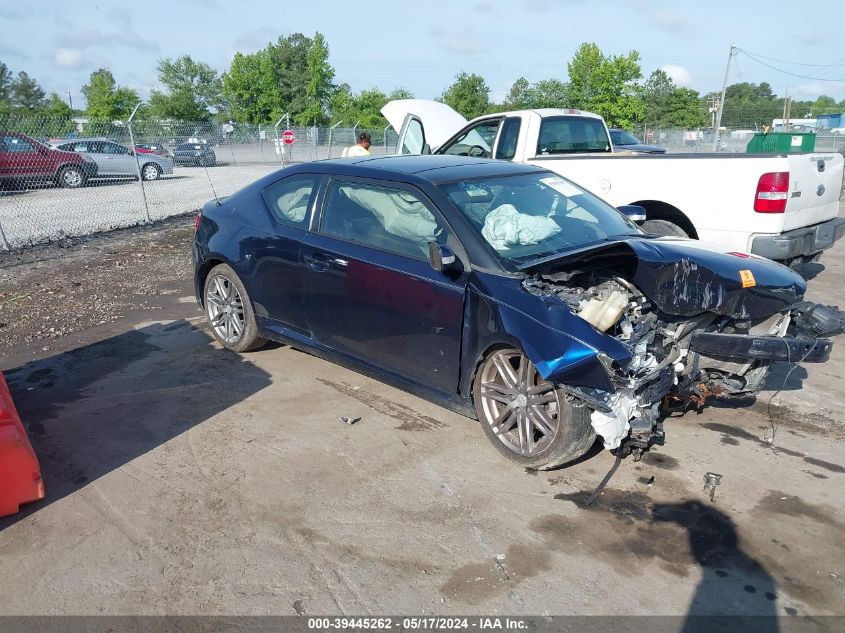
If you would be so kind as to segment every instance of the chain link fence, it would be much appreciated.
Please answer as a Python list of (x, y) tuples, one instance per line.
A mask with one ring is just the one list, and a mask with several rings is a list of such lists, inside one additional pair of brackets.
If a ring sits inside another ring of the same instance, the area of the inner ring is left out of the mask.
[[(345, 148), (354, 144), (361, 127), (290, 127), (295, 142), (286, 145), (286, 125), (140, 120), (131, 124), (73, 119), (24, 118), (7, 116), (0, 118), (0, 249), (9, 249), (153, 221), (198, 210), (207, 200), (231, 194), (258, 178), (290, 164), (339, 157)], [(644, 125), (632, 131), (645, 143), (663, 146), (671, 153), (713, 152), (712, 129), (662, 129)], [(367, 130), (372, 136), (371, 154), (393, 154), (398, 137), (391, 128)], [(719, 152), (744, 152), (753, 130), (730, 130), (721, 134)], [(817, 151), (841, 151), (845, 143), (841, 130), (820, 130), (815, 139)]]
[[(344, 148), (353, 145), (361, 128), (296, 127), (206, 122), (157, 121), (141, 120), (128, 125), (120, 122), (92, 122), (81, 118), (64, 120), (0, 116), (0, 249), (8, 249), (144, 223), (198, 210), (207, 200), (231, 194), (260, 177), (291, 164), (340, 157)], [(394, 153), (398, 136), (391, 130), (368, 130), (374, 139), (370, 149), (373, 154)], [(284, 143), (285, 131), (293, 132), (293, 144)]]

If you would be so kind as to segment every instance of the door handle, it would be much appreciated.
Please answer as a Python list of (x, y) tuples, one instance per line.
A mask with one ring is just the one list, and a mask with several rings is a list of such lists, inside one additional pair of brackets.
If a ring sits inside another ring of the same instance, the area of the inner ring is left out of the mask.
[(330, 264), (331, 264), (336, 267), (344, 267), (344, 268), (348, 266), (348, 260), (340, 258), (333, 258), (328, 260)]
[(325, 272), (327, 267), (327, 260), (325, 256), (318, 253), (314, 253), (316, 254), (303, 256), (303, 260), (314, 272)]

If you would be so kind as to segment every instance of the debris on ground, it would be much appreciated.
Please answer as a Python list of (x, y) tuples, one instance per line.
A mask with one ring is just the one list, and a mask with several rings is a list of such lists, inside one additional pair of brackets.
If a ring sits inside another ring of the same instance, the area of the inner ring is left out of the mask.
[(715, 491), (716, 486), (720, 485), (722, 475), (717, 473), (707, 472), (704, 476), (704, 490), (709, 492), (711, 503), (714, 499)]

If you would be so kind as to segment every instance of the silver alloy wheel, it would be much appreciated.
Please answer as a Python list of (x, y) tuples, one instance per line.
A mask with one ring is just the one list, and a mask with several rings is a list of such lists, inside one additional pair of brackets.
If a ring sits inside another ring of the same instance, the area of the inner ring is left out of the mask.
[(228, 344), (236, 344), (245, 330), (244, 313), (244, 304), (236, 286), (224, 275), (216, 274), (208, 285), (206, 297), (206, 308), (209, 321), (217, 335)]
[(157, 179), (159, 174), (157, 166), (152, 164), (148, 164), (144, 166), (142, 171), (142, 175), (144, 179), (149, 181)]
[(82, 181), (82, 174), (78, 170), (71, 168), (72, 169), (67, 169), (63, 172), (62, 177), (65, 184), (70, 187), (75, 187), (80, 185)]
[(511, 451), (524, 456), (537, 456), (547, 449), (558, 433), (561, 406), (558, 393), (553, 384), (542, 379), (531, 361), (521, 353), (511, 350), (502, 350), (493, 353), (484, 364), (481, 370), (481, 409), (485, 423), (489, 425), (498, 439)]

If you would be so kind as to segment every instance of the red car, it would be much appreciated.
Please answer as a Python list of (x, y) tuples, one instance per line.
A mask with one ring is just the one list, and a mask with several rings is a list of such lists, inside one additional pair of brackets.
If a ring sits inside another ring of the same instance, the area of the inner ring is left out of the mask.
[(0, 184), (10, 183), (15, 186), (24, 186), (36, 183), (51, 183), (68, 188), (77, 188), (85, 185), (89, 178), (96, 176), (96, 163), (76, 153), (51, 148), (20, 132), (0, 131)]
[(137, 152), (142, 153), (148, 153), (153, 154), (167, 158), (172, 158), (170, 153), (161, 143), (136, 143), (135, 146)]

